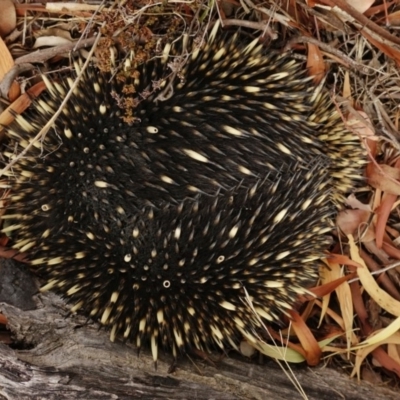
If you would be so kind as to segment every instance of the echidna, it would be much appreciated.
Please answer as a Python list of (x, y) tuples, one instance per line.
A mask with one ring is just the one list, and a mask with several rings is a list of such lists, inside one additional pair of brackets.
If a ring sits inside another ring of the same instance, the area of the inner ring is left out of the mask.
[[(30, 252), (31, 264), (52, 288), (68, 298), (75, 310), (81, 310), (111, 328), (111, 339), (120, 334), (140, 345), (150, 341), (155, 361), (159, 343), (174, 350), (204, 349), (229, 343), (235, 347), (241, 334), (250, 338), (257, 322), (245, 305), (244, 294), (246, 289), (261, 317), (274, 321), (291, 306), (317, 274), (316, 261), (327, 247), (331, 199), (349, 189), (358, 175), (362, 156), (357, 139), (345, 129), (338, 113), (324, 92), (316, 92), (302, 66), (287, 55), (267, 54), (255, 41), (244, 47), (235, 39), (216, 38), (215, 30), (206, 45), (191, 52), (180, 74), (170, 74), (166, 56), (148, 62), (139, 69), (139, 77), (130, 83), (135, 105), (133, 120), (129, 124), (122, 119), (121, 96), (127, 86), (91, 70), (86, 74), (53, 128), (42, 141), (36, 143), (14, 167), (11, 174), (13, 191), (5, 218), (13, 222), (2, 231), (13, 232), (14, 248)], [(11, 127), (9, 133), (19, 152), (27, 147), (32, 138), (60, 105), (70, 83), (46, 80), (49, 94), (36, 102), (34, 110)], [(341, 158), (344, 149), (350, 155), (351, 159)]]

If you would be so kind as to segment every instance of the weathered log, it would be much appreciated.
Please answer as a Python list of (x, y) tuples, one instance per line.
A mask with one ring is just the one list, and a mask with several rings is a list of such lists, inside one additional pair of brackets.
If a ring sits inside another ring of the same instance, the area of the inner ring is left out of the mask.
[[(180, 358), (173, 373), (167, 373), (173, 361), (171, 355), (161, 353), (156, 371), (149, 351), (145, 350), (138, 356), (134, 346), (120, 342), (110, 343), (106, 330), (99, 330), (97, 323), (89, 322), (81, 315), (69, 315), (68, 307), (62, 299), (51, 293), (35, 294), (33, 304), (26, 299), (21, 303), (20, 297), (33, 290), (30, 274), (23, 278), (23, 267), (4, 268), (0, 271), (0, 300), (4, 301), (4, 289), (10, 290), (10, 282), (17, 286), (11, 299), (17, 307), (4, 302), (0, 303), (0, 310), (8, 319), (13, 338), (13, 348), (5, 344), (0, 344), (0, 398), (24, 400), (29, 399), (130, 399), (134, 398), (149, 399), (284, 399), (302, 398), (280, 367), (270, 359), (263, 365), (258, 365), (237, 355), (226, 357), (214, 366), (206, 361), (196, 360), (192, 362), (186, 357)], [(399, 396), (388, 388), (372, 386), (364, 382), (359, 383), (354, 379), (350, 379), (346, 373), (323, 367), (312, 368), (293, 366), (293, 372), (309, 399), (358, 399), (365, 397), (377, 399), (395, 399)]]

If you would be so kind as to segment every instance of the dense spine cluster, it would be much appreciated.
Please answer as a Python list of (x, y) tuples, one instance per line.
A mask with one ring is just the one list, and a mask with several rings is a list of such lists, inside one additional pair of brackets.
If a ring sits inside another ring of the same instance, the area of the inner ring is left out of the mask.
[[(40, 274), (48, 277), (48, 287), (68, 295), (74, 310), (82, 310), (111, 328), (111, 338), (118, 334), (132, 340), (139, 346), (150, 339), (153, 352), (156, 356), (159, 341), (176, 351), (191, 348), (208, 349), (213, 342), (222, 348), (224, 343), (238, 344), (240, 333), (253, 340), (257, 320), (245, 303), (243, 289), (247, 291), (258, 314), (269, 321), (278, 321), (280, 316), (292, 307), (292, 303), (317, 277), (315, 263), (322, 257), (329, 242), (326, 233), (330, 228), (327, 220), (331, 213), (326, 176), (318, 164), (308, 172), (296, 171), (287, 181), (281, 180), (259, 182), (249, 189), (236, 187), (223, 196), (199, 196), (196, 200), (186, 199), (177, 207), (170, 204), (158, 209), (147, 207), (128, 220), (117, 236), (82, 226), (49, 240), (49, 249), (37, 252), (33, 262)], [(73, 239), (75, 247), (62, 246), (62, 259), (58, 260), (60, 243), (70, 244)], [(293, 205), (293, 196), (298, 196), (300, 200)]]
[[(119, 99), (126, 86), (89, 70), (51, 130), (42, 141), (36, 143), (14, 167), (10, 175), (13, 187), (3, 229), (14, 237), (14, 248), (30, 252), (31, 265), (48, 282), (46, 286), (66, 296), (75, 310), (81, 310), (111, 329), (111, 339), (119, 334), (140, 346), (149, 341), (156, 361), (159, 343), (175, 351), (237, 344), (240, 334), (252, 339), (257, 322), (243, 301), (246, 290), (261, 317), (274, 322), (292, 306), (296, 299), (317, 276), (317, 262), (326, 248), (332, 199), (339, 199), (357, 177), (362, 158), (357, 139), (345, 130), (340, 117), (325, 92), (316, 92), (301, 66), (287, 55), (266, 54), (256, 41), (242, 47), (235, 39), (216, 39), (214, 31), (207, 45), (186, 55), (187, 61), (179, 75), (170, 73), (166, 56), (150, 61), (141, 67), (138, 78), (130, 82), (136, 95), (133, 123), (124, 123)], [(18, 120), (8, 131), (19, 153), (29, 145), (30, 141), (59, 106), (72, 83), (69, 78), (61, 82), (47, 80), (48, 94), (36, 103), (35, 110)], [(168, 53), (177, 55), (179, 50), (171, 48)]]

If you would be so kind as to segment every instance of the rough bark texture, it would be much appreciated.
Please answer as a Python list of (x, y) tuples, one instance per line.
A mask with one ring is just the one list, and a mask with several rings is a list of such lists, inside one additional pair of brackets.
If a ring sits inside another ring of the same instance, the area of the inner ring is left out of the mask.
[[(7, 294), (12, 301), (0, 303), (0, 312), (7, 316), (15, 344), (14, 348), (0, 343), (0, 399), (34, 400), (39, 399), (127, 399), (268, 399), (281, 400), (302, 397), (280, 368), (272, 360), (263, 365), (255, 365), (245, 360), (225, 358), (215, 367), (204, 361), (191, 362), (186, 358), (180, 359), (174, 372), (168, 373), (173, 357), (161, 353), (156, 372), (149, 351), (143, 351), (138, 358), (134, 346), (109, 342), (107, 332), (98, 329), (98, 324), (86, 323), (86, 319), (78, 315), (68, 316), (68, 308), (60, 298), (50, 293), (35, 296), (33, 304), (25, 298), (21, 304), (17, 292), (27, 294), (32, 288), (32, 281), (29, 275), (23, 280), (23, 269), (10, 267), (8, 263), (0, 265), (0, 301), (4, 301), (4, 290), (10, 290), (11, 283), (16, 287), (13, 295)], [(312, 369), (294, 366), (294, 373), (309, 399), (355, 399), (367, 398), (380, 399), (396, 399), (399, 395), (383, 387), (375, 387), (349, 378), (347, 374), (320, 367)]]

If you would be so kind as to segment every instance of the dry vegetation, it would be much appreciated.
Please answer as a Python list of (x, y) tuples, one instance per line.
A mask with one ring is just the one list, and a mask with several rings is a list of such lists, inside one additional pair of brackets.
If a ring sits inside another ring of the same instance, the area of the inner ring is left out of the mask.
[[(100, 69), (114, 74), (116, 79), (125, 80), (127, 76), (135, 76), (135, 66), (159, 55), (167, 42), (178, 40), (187, 32), (199, 46), (205, 40), (207, 30), (218, 18), (228, 34), (240, 28), (247, 34), (275, 48), (293, 52), (293, 56), (304, 61), (304, 65), (318, 82), (324, 79), (349, 128), (360, 135), (369, 157), (365, 185), (348, 199), (349, 209), (340, 213), (337, 220), (337, 244), (325, 262), (330, 266), (322, 271), (320, 285), (312, 290), (319, 299), (304, 299), (301, 317), (295, 317), (288, 329), (278, 333), (268, 328), (276, 348), (260, 342), (258, 350), (289, 362), (328, 363), (346, 369), (349, 374), (374, 382), (397, 386), (400, 379), (400, 209), (399, 107), (400, 91), (399, 67), (400, 63), (400, 6), (397, 1), (339, 0), (266, 0), (223, 0), (121, 1), (14, 3), (10, 0), (0, 0), (0, 60), (0, 125), (7, 126), (15, 113), (21, 113), (44, 88), (40, 74), (55, 73), (70, 74), (70, 51), (79, 51), (83, 59), (92, 58)], [(128, 85), (121, 99), (125, 107), (127, 120), (133, 117), (135, 104)], [(13, 342), (13, 335), (4, 328), (11, 316), (0, 315), (0, 323), (4, 326), (0, 338), (5, 343)], [(171, 72), (179, 74), (180, 59), (171, 60)], [(9, 258), (11, 253), (4, 251), (9, 241), (4, 236), (1, 240), (4, 256)]]

